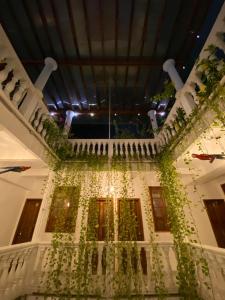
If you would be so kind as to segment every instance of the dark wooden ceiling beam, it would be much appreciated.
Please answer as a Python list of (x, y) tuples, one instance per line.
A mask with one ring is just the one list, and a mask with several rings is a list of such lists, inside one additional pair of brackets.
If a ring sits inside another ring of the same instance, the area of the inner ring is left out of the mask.
[[(115, 40), (115, 51), (114, 49), (115, 55), (116, 60), (118, 57), (118, 37), (119, 21), (119, 5), (118, 0), (115, 0), (115, 26), (114, 30)], [(114, 70), (114, 77), (115, 87), (116, 99), (117, 97), (117, 76), (118, 72), (117, 65), (115, 65)]]
[[(104, 40), (105, 42), (104, 31), (103, 12), (102, 1), (100, 0), (98, 0), (99, 18), (100, 29), (101, 43), (102, 53), (103, 59), (105, 56), (105, 47)], [(104, 87), (104, 91), (106, 98), (107, 96), (107, 78), (105, 65), (103, 65), (103, 73)], [(101, 101), (100, 103), (99, 98), (97, 98), (98, 104), (100, 108), (101, 106)]]
[[(132, 34), (133, 25), (134, 15), (135, 0), (132, 0), (131, 4), (130, 19), (129, 26), (128, 41), (127, 54), (126, 58), (129, 59), (130, 53), (131, 44)], [(124, 87), (128, 86), (127, 85), (128, 73), (128, 66), (127, 64), (125, 74)]]
[[(55, 23), (61, 46), (63, 51), (63, 55), (66, 57), (67, 56), (65, 43), (64, 43), (62, 30), (61, 29), (59, 20), (55, 5), (53, 0), (50, 0), (51, 7), (53, 14), (54, 21)], [(73, 85), (75, 93), (75, 95), (78, 100), (80, 104), (81, 109), (82, 107), (81, 98), (79, 90), (77, 86), (77, 84), (73, 77), (73, 76), (70, 71), (72, 70), (67, 70), (69, 71), (68, 74)], [(72, 100), (69, 91), (65, 78), (61, 70), (63, 84), (65, 88), (66, 94), (71, 105), (71, 109), (72, 107)]]
[[(71, 4), (71, 0), (67, 0), (66, 2), (68, 14), (69, 16), (70, 27), (71, 29), (74, 46), (76, 51), (76, 54), (79, 60), (80, 57), (80, 52), (78, 43), (77, 39), (76, 28), (74, 19), (72, 6)], [(83, 87), (85, 98), (88, 99), (88, 95), (86, 82), (84, 76), (83, 70), (81, 65), (78, 65), (79, 69), (81, 80)]]
[[(143, 107), (139, 109), (131, 109), (125, 110), (121, 107), (117, 108), (112, 108), (111, 110), (111, 114), (113, 117), (115, 113), (117, 115), (115, 116), (124, 115), (136, 115), (138, 116), (139, 114), (143, 116), (143, 115), (147, 115), (149, 108), (145, 108), (145, 110)], [(102, 115), (108, 115), (108, 108), (106, 109), (93, 109), (80, 111), (75, 109), (73, 109), (73, 111), (80, 114), (81, 115), (90, 115), (91, 112), (97, 116)], [(56, 111), (60, 114), (65, 112), (65, 110), (60, 109)], [(53, 109), (52, 111), (54, 111)]]
[(190, 31), (192, 28), (192, 23), (194, 18), (196, 18), (198, 6), (200, 3), (200, 1), (198, 0), (193, 0), (192, 9), (192, 13), (190, 15), (187, 26), (186, 30), (188, 33), (184, 38), (182, 43), (181, 44), (180, 48), (178, 52), (178, 58), (181, 57), (185, 46), (187, 42), (191, 37), (191, 36), (193, 37), (190, 32)]
[(164, 19), (165, 19), (165, 15), (167, 2), (168, 1), (164, 0), (163, 8), (162, 9), (162, 13), (160, 15), (157, 26), (156, 36), (153, 49), (153, 56), (155, 55), (157, 48), (160, 37), (160, 35)]
[[(50, 50), (53, 55), (55, 59), (57, 59), (55, 51), (51, 40), (50, 35), (48, 28), (48, 23), (45, 15), (44, 12), (41, 2), (38, 0), (36, 0), (37, 5), (39, 14), (43, 25), (44, 31), (46, 34), (49, 45), (50, 46)], [(52, 81), (55, 87), (55, 90), (57, 90), (57, 85), (55, 80), (52, 75), (51, 77), (49, 78), (53, 80)], [(60, 80), (63, 82), (61, 71), (60, 69), (59, 72), (58, 72)], [(65, 106), (62, 98), (61, 97), (61, 101), (65, 109)], [(42, 63), (43, 65), (43, 60)], [(65, 90), (65, 87), (64, 88)]]
[[(149, 12), (151, 0), (148, 0), (146, 7), (145, 14), (144, 22), (143, 27), (141, 41), (141, 45), (139, 55), (141, 57), (143, 57), (144, 46), (146, 37), (148, 21), (149, 17)], [(138, 66), (135, 79), (135, 88), (137, 85), (139, 80), (140, 72), (140, 67), (142, 66)]]
[[(157, 48), (158, 42), (159, 42), (160, 34), (163, 23), (166, 10), (166, 6), (167, 2), (168, 1), (164, 0), (162, 11), (160, 15), (158, 20), (157, 25), (156, 35), (153, 48), (153, 57), (155, 56)], [(144, 89), (145, 91), (145, 97), (147, 94), (148, 87), (149, 85), (149, 81), (151, 77), (151, 69), (148, 73), (147, 79), (146, 80)], [(162, 64), (165, 62), (163, 60)], [(162, 67), (162, 65), (160, 66)]]
[(28, 5), (26, 0), (22, 0), (23, 7), (27, 18), (29, 22), (30, 26), (32, 30), (32, 32), (35, 38), (38, 45), (40, 51), (43, 58), (45, 58), (45, 53), (44, 49), (42, 45), (42, 43), (37, 33), (36, 27), (34, 23), (34, 19), (33, 19)]
[[(26, 1), (24, 0), (22, 2), (25, 13), (26, 16), (33, 32), (35, 38), (40, 50), (42, 57), (44, 57), (45, 56), (43, 48), (41, 44), (41, 42), (37, 34), (34, 23), (32, 18)], [(24, 31), (21, 26), (16, 16), (17, 16), (14, 12), (14, 10), (10, 2), (8, 2), (10, 9), (11, 13), (13, 16), (14, 21), (17, 27), (21, 33), (20, 36), (22, 37), (23, 41), (23, 43), (27, 49), (31, 57), (34, 57), (32, 49), (26, 38), (22, 34)], [(57, 108), (58, 108), (57, 102), (52, 99)], [(40, 71), (36, 70), (36, 74), (38, 71), (40, 74)], [(6, 32), (7, 28), (4, 28)]]
[[(60, 65), (64, 65), (85, 66), (138, 66), (147, 66), (145, 67), (154, 66), (162, 66), (165, 60), (161, 59), (155, 59), (151, 57), (128, 57), (130, 58), (122, 57), (96, 57), (88, 58), (90, 57), (86, 58), (82, 58), (64, 59), (56, 59), (59, 66)], [(41, 65), (43, 64), (43, 60), (31, 59), (21, 59), (24, 65), (25, 64)], [(183, 61), (177, 61), (177, 65), (182, 65)]]
[[(82, 0), (83, 6), (84, 16), (85, 22), (85, 26), (87, 37), (89, 53), (90, 58), (92, 58), (93, 57), (91, 41), (90, 34), (90, 28), (88, 18), (88, 14), (86, 0)], [(94, 65), (90, 65), (91, 67), (92, 75), (93, 79), (94, 95), (95, 97), (97, 93), (97, 91), (96, 77), (95, 74)]]

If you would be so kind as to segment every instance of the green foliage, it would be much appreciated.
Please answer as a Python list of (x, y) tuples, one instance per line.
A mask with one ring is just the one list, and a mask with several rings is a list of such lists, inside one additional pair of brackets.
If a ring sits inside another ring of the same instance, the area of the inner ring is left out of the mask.
[(72, 146), (68, 139), (67, 134), (66, 136), (62, 129), (60, 129), (56, 123), (52, 120), (50, 119), (46, 119), (43, 126), (46, 131), (46, 141), (50, 148), (55, 152), (59, 159), (63, 160), (67, 160), (72, 158), (73, 157)]
[(188, 238), (193, 234), (193, 229), (188, 223), (186, 219), (184, 209), (188, 202), (188, 200), (184, 191), (181, 183), (179, 179), (170, 154), (169, 152), (164, 151), (164, 153), (160, 156), (158, 160), (159, 172), (159, 177), (161, 186), (163, 187), (164, 195), (166, 201), (169, 220), (171, 231), (173, 235), (174, 241), (174, 245), (176, 252), (178, 264), (177, 267), (178, 274), (177, 275), (177, 279), (179, 286), (179, 291), (181, 295), (184, 299), (202, 299), (198, 296), (197, 289), (197, 281), (194, 257), (191, 249), (187, 243)]
[[(137, 229), (137, 222), (130, 198), (133, 198), (133, 180), (132, 173), (128, 164), (120, 162), (118, 167), (115, 161), (106, 171), (97, 162), (90, 164), (81, 162), (73, 163), (60, 162), (55, 169), (55, 177), (53, 183), (54, 189), (50, 197), (49, 202), (58, 195), (57, 201), (53, 201), (56, 211), (60, 206), (58, 201), (62, 200), (62, 206), (69, 201), (72, 213), (67, 212), (65, 216), (62, 209), (53, 232), (52, 245), (47, 252), (46, 270), (42, 284), (45, 288), (47, 294), (52, 294), (64, 299), (76, 295), (77, 299), (91, 295), (98, 297), (111, 296), (115, 299), (122, 297), (128, 298), (142, 299), (144, 291), (141, 259), (138, 246), (139, 233)], [(155, 284), (155, 289), (159, 299), (164, 299), (166, 294), (164, 286), (163, 267), (160, 253), (151, 237), (151, 256), (154, 270), (152, 280)], [(104, 221), (104, 241), (98, 242), (98, 231), (100, 211), (96, 200), (102, 197), (104, 188), (107, 195), (105, 204), (106, 217)], [(102, 275), (98, 274), (99, 258), (97, 248), (102, 248)], [(79, 237), (74, 232), (74, 225), (78, 221)], [(120, 218), (113, 216), (115, 209), (120, 210)], [(153, 235), (153, 221), (148, 224)], [(109, 191), (112, 184), (116, 190), (115, 192)], [(114, 207), (116, 199), (120, 199), (117, 203), (118, 208)], [(77, 213), (80, 209), (80, 217), (77, 221)], [(152, 221), (152, 213), (150, 210), (148, 213)], [(115, 243), (115, 233), (118, 237)], [(71, 194), (73, 189), (76, 193)], [(108, 184), (103, 185), (103, 181)]]
[(173, 83), (167, 80), (167, 81), (164, 82), (163, 92), (155, 95), (153, 98), (153, 100), (158, 102), (165, 99), (170, 99), (175, 97), (175, 93), (176, 91), (174, 87)]
[(201, 78), (203, 82), (203, 84), (199, 87), (200, 89), (197, 93), (197, 94), (200, 98), (200, 100), (205, 97), (209, 97), (210, 95), (218, 84), (221, 79), (225, 74), (225, 61), (222, 59), (217, 58), (216, 53), (216, 46), (212, 44), (211, 43), (206, 50), (204, 51), (208, 53), (208, 57), (204, 58), (197, 62), (196, 69), (200, 71), (201, 73)]

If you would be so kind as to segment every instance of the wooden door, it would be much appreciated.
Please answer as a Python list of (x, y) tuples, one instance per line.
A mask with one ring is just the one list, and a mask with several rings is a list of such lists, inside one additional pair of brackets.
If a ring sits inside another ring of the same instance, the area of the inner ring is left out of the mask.
[(207, 211), (211, 224), (213, 230), (219, 247), (225, 248), (225, 203), (223, 199), (207, 199), (209, 200), (204, 200), (204, 201)]
[(79, 198), (80, 192), (79, 188), (72, 186), (59, 186), (55, 188), (53, 196), (49, 214), (47, 223), (45, 231), (48, 232), (57, 232), (70, 233), (75, 232), (76, 221), (77, 217)]
[(12, 244), (16, 244), (21, 243), (28, 242), (32, 240), (33, 233), (36, 223), (41, 204), (42, 199), (27, 199), (22, 212)]
[(152, 206), (154, 223), (155, 227), (155, 231), (160, 232), (168, 231), (170, 230), (168, 222), (168, 218), (166, 204), (163, 195), (163, 191), (161, 187), (159, 186), (150, 186), (149, 189), (151, 201)]
[(143, 227), (142, 216), (141, 212), (140, 199), (134, 198), (128, 198), (126, 199), (118, 199), (118, 216), (119, 220), (118, 227), (118, 236), (119, 240), (127, 240), (131, 241), (132, 240), (143, 241), (144, 239)]
[(94, 240), (92, 239), (99, 241), (110, 240), (114, 240), (114, 222), (113, 207), (113, 203), (112, 199), (103, 198), (100, 198), (96, 199), (91, 199), (89, 206), (88, 220), (87, 237), (88, 240)]

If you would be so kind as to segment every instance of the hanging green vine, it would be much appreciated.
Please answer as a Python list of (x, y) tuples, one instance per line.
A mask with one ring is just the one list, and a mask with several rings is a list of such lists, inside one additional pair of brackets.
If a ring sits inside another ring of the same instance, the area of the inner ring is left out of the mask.
[[(195, 260), (193, 251), (187, 242), (195, 232), (195, 227), (187, 222), (185, 214), (185, 206), (188, 205), (188, 200), (178, 176), (176, 169), (173, 165), (173, 162), (170, 153), (165, 151), (160, 157), (158, 161), (160, 182), (164, 192), (164, 196), (167, 204), (167, 208), (171, 231), (173, 235), (178, 264), (177, 269), (178, 273), (177, 278), (179, 286), (179, 293), (186, 299), (201, 299), (198, 294), (198, 287), (196, 271), (196, 259)], [(205, 276), (209, 276), (207, 264), (205, 260), (201, 259), (197, 263), (200, 263), (202, 271)]]

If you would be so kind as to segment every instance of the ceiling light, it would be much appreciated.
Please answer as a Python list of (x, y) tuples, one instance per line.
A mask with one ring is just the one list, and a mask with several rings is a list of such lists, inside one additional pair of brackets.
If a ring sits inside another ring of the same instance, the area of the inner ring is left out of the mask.
[(117, 116), (117, 113), (115, 113), (114, 116)]
[(181, 66), (183, 67), (181, 68), (185, 70), (187, 68), (185, 66)]
[(74, 112), (73, 115), (74, 117), (78, 117), (80, 114), (78, 112)]
[(164, 112), (159, 112), (157, 113), (161, 116), (165, 116), (166, 112), (162, 111)]
[(138, 116), (140, 116), (140, 113), (138, 113)]
[(90, 113), (90, 116), (93, 117), (96, 115), (94, 113)]
[(200, 35), (195, 36), (197, 37), (198, 40), (200, 37)]

